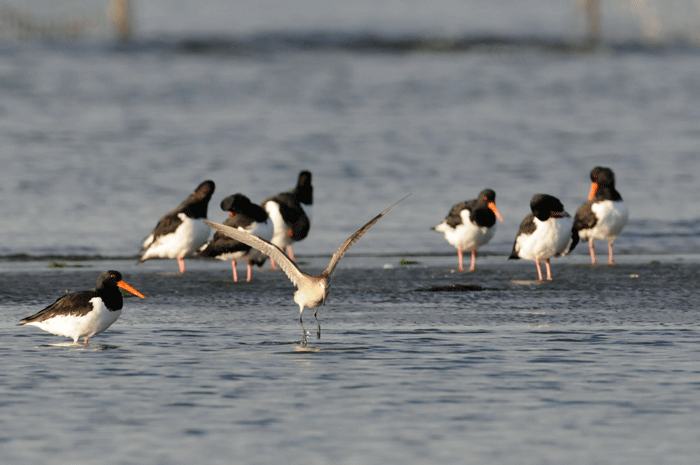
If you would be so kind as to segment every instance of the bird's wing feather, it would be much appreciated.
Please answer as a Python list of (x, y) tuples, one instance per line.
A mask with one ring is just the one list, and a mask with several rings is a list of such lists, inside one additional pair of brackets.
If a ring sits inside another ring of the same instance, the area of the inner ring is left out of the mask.
[(23, 318), (18, 325), (22, 325), (38, 321), (42, 321), (60, 314), (66, 314), (78, 316), (83, 316), (94, 308), (89, 300), (97, 296), (95, 289), (88, 291), (82, 291), (62, 296), (49, 306), (30, 316)]
[(406, 198), (412, 194), (409, 194), (392, 205), (387, 208), (363, 226), (347, 239), (337, 250), (332, 257), (326, 270), (321, 274), (323, 275), (330, 276), (333, 272), (339, 260), (344, 256), (348, 249), (358, 241), (375, 223), (391, 209)]
[(221, 224), (205, 221), (206, 224), (229, 237), (235, 239), (259, 250), (274, 259), (289, 278), (295, 286), (299, 286), (306, 274), (300, 270), (294, 262), (290, 259), (275, 245), (259, 237), (244, 231)]
[(574, 219), (574, 228), (577, 232), (583, 229), (592, 229), (596, 224), (598, 220), (597, 216), (592, 212), (592, 205), (596, 202), (594, 200), (584, 202), (578, 209)]
[(177, 215), (177, 213), (171, 212), (160, 219), (150, 236), (146, 239), (140, 252), (144, 252), (162, 236), (176, 231), (182, 222), (182, 221)]
[(455, 204), (452, 208), (448, 214), (445, 219), (445, 223), (451, 227), (454, 228), (463, 223), (462, 214), (461, 216), (462, 211), (466, 209), (469, 213), (469, 217), (471, 218), (471, 213), (475, 204), (476, 204), (476, 200), (471, 200)]

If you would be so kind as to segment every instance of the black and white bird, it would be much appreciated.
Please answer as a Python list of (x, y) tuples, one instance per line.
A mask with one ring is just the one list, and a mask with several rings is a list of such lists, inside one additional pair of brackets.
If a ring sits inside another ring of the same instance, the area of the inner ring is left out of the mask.
[(213, 181), (208, 180), (200, 184), (192, 194), (179, 206), (174, 210), (162, 217), (151, 234), (146, 239), (143, 244), (142, 253), (139, 263), (152, 258), (177, 258), (181, 274), (185, 272), (184, 256), (195, 252), (208, 240), (211, 230), (204, 224), (207, 214), (208, 204), (216, 187)]
[[(343, 257), (350, 247), (358, 241), (378, 220), (403, 199), (402, 199), (386, 209), (364, 225), (348, 238), (333, 255), (326, 269), (319, 275), (310, 275), (300, 270), (293, 260), (287, 257), (282, 250), (272, 243), (241, 230), (220, 224), (206, 222), (213, 228), (228, 236), (252, 246), (278, 261), (280, 267), (297, 288), (293, 300), (299, 305), (300, 313), (299, 319), (301, 323), (304, 309), (308, 307), (316, 308), (324, 304), (330, 292), (332, 275), (339, 261)], [(313, 316), (317, 317), (317, 309)]]
[[(312, 176), (309, 171), (302, 171), (299, 175), (297, 185), (294, 189), (276, 195), (264, 201), (262, 205), (271, 219), (274, 226), (274, 232), (271, 242), (281, 249), (286, 250), (290, 257), (295, 260), (291, 244), (303, 240), (309, 233), (313, 211), (313, 197)], [(271, 256), (271, 266), (275, 268), (275, 259)]]
[(84, 338), (84, 344), (88, 343), (89, 338), (106, 330), (118, 319), (122, 312), (123, 300), (119, 287), (141, 298), (145, 296), (122, 280), (122, 276), (118, 271), (110, 270), (98, 277), (96, 289), (72, 293), (59, 298), (54, 303), (33, 315), (22, 319), (18, 325), (31, 325), (56, 335), (72, 338), (75, 344), (80, 338)]
[(545, 194), (537, 194), (532, 197), (530, 204), (531, 211), (522, 222), (516, 237), (510, 259), (526, 259), (535, 261), (537, 268), (539, 280), (543, 280), (540, 264), (541, 260), (545, 260), (547, 280), (552, 280), (550, 265), (550, 258), (557, 256), (564, 256), (574, 249), (578, 241), (578, 236), (573, 228), (573, 218), (565, 211), (561, 202), (555, 197)]
[(463, 251), (471, 251), (471, 264), (469, 271), (475, 270), (476, 250), (490, 241), (496, 232), (497, 220), (503, 221), (495, 203), (495, 192), (489, 188), (479, 192), (478, 198), (459, 203), (453, 206), (451, 210), (443, 221), (431, 229), (444, 233), (446, 241), (458, 249), (459, 270), (463, 272)]
[[(223, 224), (260, 237), (268, 241), (272, 238), (273, 232), (272, 220), (261, 206), (254, 204), (245, 195), (238, 193), (222, 200), (221, 209), (229, 212), (230, 217)], [(262, 266), (267, 259), (267, 255), (252, 247), (228, 236), (217, 230), (212, 240), (206, 243), (199, 251), (200, 256), (232, 261), (233, 281), (237, 283), (238, 279), (236, 265), (238, 261), (247, 261), (247, 282), (250, 282), (252, 265)]]
[(581, 239), (589, 241), (589, 248), (592, 264), (596, 263), (593, 239), (608, 239), (609, 265), (615, 264), (613, 257), (613, 242), (627, 223), (629, 214), (628, 209), (619, 193), (615, 187), (615, 179), (613, 171), (604, 167), (596, 167), (589, 173), (592, 182), (588, 200), (578, 210), (575, 216), (574, 225)]

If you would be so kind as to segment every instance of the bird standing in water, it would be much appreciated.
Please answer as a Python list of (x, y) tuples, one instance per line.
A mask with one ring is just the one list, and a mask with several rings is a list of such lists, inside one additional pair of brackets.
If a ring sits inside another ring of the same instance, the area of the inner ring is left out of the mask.
[(564, 256), (574, 249), (578, 241), (578, 236), (573, 229), (573, 220), (556, 197), (545, 194), (537, 194), (532, 197), (530, 204), (531, 213), (527, 215), (520, 225), (519, 231), (516, 236), (512, 252), (509, 259), (517, 259), (521, 258), (535, 261), (537, 268), (539, 280), (543, 280), (540, 264), (541, 260), (545, 260), (547, 280), (551, 281), (550, 258), (557, 256)]
[[(272, 222), (263, 208), (253, 203), (244, 194), (235, 194), (222, 200), (221, 205), (222, 210), (229, 212), (230, 217), (222, 224), (242, 230), (268, 240), (272, 239), (273, 229)], [(236, 262), (242, 260), (247, 261), (247, 282), (251, 282), (251, 275), (252, 263), (262, 267), (268, 256), (258, 250), (244, 243), (230, 237), (217, 230), (212, 240), (206, 243), (199, 251), (200, 256), (232, 261), (233, 281), (238, 282)]]
[[(402, 199), (383, 211), (360, 228), (343, 243), (333, 255), (326, 269), (319, 275), (310, 275), (300, 270), (294, 261), (287, 257), (279, 247), (272, 243), (241, 230), (220, 224), (205, 222), (210, 226), (228, 236), (252, 246), (278, 261), (279, 265), (297, 289), (294, 295), (294, 300), (299, 306), (300, 311), (299, 322), (303, 322), (302, 317), (304, 309), (308, 307), (315, 308), (324, 305), (330, 291), (332, 275), (339, 261), (343, 257), (350, 247), (358, 241), (378, 220), (403, 199)], [(315, 310), (314, 317), (318, 316)]]
[(54, 303), (35, 314), (21, 320), (18, 325), (31, 325), (56, 335), (72, 338), (75, 344), (80, 338), (84, 338), (84, 344), (88, 343), (89, 338), (104, 331), (114, 323), (122, 313), (123, 299), (119, 287), (141, 298), (145, 296), (122, 280), (122, 276), (118, 271), (110, 270), (101, 275), (98, 279), (96, 288), (88, 291), (82, 291), (66, 295), (57, 299)]
[(592, 182), (588, 200), (577, 211), (574, 221), (574, 228), (578, 233), (581, 239), (589, 241), (589, 248), (592, 264), (596, 263), (593, 239), (608, 239), (609, 264), (614, 266), (613, 251), (613, 242), (627, 223), (629, 214), (626, 206), (621, 196), (615, 187), (615, 178), (612, 169), (601, 167), (596, 167), (589, 173)]
[[(294, 189), (276, 195), (264, 201), (262, 205), (273, 222), (274, 228), (274, 234), (271, 242), (287, 253), (291, 259), (295, 259), (291, 245), (306, 238), (309, 233), (313, 210), (313, 188), (311, 183), (312, 177), (310, 171), (302, 171), (299, 175), (297, 185)], [(271, 267), (276, 269), (275, 259), (271, 257)]]
[(211, 230), (203, 223), (207, 216), (208, 204), (216, 187), (213, 181), (207, 180), (199, 185), (196, 189), (179, 207), (162, 217), (151, 234), (145, 239), (141, 251), (142, 255), (138, 263), (153, 258), (177, 258), (179, 266), (180, 273), (185, 273), (184, 256), (196, 252), (208, 239)]
[(431, 229), (444, 233), (446, 240), (458, 250), (459, 271), (463, 271), (463, 251), (471, 251), (471, 265), (468, 271), (474, 271), (475, 267), (476, 250), (490, 241), (495, 233), (497, 224), (496, 219), (503, 221), (495, 203), (495, 192), (489, 188), (481, 191), (478, 198), (467, 201), (454, 205), (445, 220)]

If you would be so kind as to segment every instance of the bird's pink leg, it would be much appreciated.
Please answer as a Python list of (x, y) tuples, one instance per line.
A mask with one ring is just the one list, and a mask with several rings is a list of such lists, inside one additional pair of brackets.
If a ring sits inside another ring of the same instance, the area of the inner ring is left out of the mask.
[(594, 247), (593, 239), (590, 239), (589, 242), (589, 248), (591, 259), (593, 265), (596, 265), (596, 261)]
[(182, 256), (178, 256), (177, 258), (181, 274), (184, 274), (185, 272), (185, 264), (184, 259)]
[(539, 280), (542, 281), (543, 279), (540, 264), (540, 259), (536, 258), (535, 261), (538, 273)]
[(90, 338), (86, 337), (84, 341), (84, 345), (87, 345), (88, 343), (88, 339)]
[(271, 266), (271, 269), (275, 270), (278, 269), (273, 258), (271, 257), (269, 257)]
[(291, 245), (288, 245), (287, 248), (287, 253), (290, 258), (295, 261), (296, 261)]
[(251, 281), (252, 269), (252, 263), (250, 262), (248, 262), (247, 267), (247, 282), (249, 282)]
[(547, 280), (549, 281), (553, 281), (552, 280), (550, 265), (550, 260), (548, 259), (547, 258), (545, 262), (546, 268)]
[(471, 253), (471, 265), (469, 271), (474, 271), (475, 269), (476, 250), (472, 250)]
[(463, 271), (464, 270), (463, 265), (463, 252), (461, 248), (458, 248), (458, 251), (459, 271)]
[(608, 264), (611, 265), (615, 265), (615, 263), (613, 257), (613, 244), (614, 238), (609, 238), (608, 242), (609, 256), (609, 260)]
[(236, 261), (237, 260), (232, 260), (232, 264), (233, 280), (235, 282), (237, 282), (238, 278), (237, 274)]

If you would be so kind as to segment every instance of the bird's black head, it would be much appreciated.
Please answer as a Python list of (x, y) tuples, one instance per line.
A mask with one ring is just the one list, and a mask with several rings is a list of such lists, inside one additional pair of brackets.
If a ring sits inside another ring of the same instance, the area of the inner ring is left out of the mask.
[(122, 276), (120, 272), (113, 270), (108, 270), (99, 277), (97, 281), (97, 289), (103, 288), (106, 286), (117, 286), (118, 282), (122, 281)]
[(483, 189), (479, 194), (479, 200), (485, 203), (495, 202), (495, 200), (496, 194), (494, 190), (490, 189)]
[(141, 298), (145, 298), (145, 296), (128, 284), (123, 281), (121, 273), (114, 270), (108, 270), (98, 278), (96, 290), (98, 294), (103, 300), (106, 306), (111, 310), (120, 310), (123, 304), (122, 295), (118, 288), (123, 289)]
[(199, 185), (195, 190), (194, 194), (195, 193), (198, 199), (205, 199), (209, 200), (213, 194), (215, 189), (215, 183), (210, 180), (206, 180)]
[(296, 198), (298, 202), (308, 205), (311, 205), (313, 202), (313, 198), (312, 175), (308, 170), (300, 172), (296, 189)]
[(181, 205), (178, 209), (192, 218), (206, 218), (207, 214), (208, 204), (213, 194), (215, 187), (214, 181), (208, 180), (201, 183), (195, 190)]
[(267, 220), (268, 216), (265, 210), (258, 205), (252, 203), (247, 196), (239, 193), (229, 196), (222, 200), (221, 205), (221, 209), (229, 212), (230, 216), (242, 215), (258, 222), (263, 222)]
[(238, 193), (224, 198), (221, 202), (221, 209), (233, 213), (242, 213), (251, 206), (251, 202), (248, 197), (242, 194)]
[(537, 194), (532, 197), (530, 204), (531, 210), (534, 216), (541, 221), (546, 221), (552, 216), (556, 217), (567, 216), (562, 203), (559, 200), (559, 199), (553, 196), (545, 194)]
[(298, 186), (309, 185), (311, 185), (312, 178), (312, 174), (308, 171), (301, 171), (298, 178)]
[(613, 171), (609, 168), (597, 166), (591, 171), (590, 175), (591, 181), (597, 184), (602, 187), (615, 187), (615, 177)]

